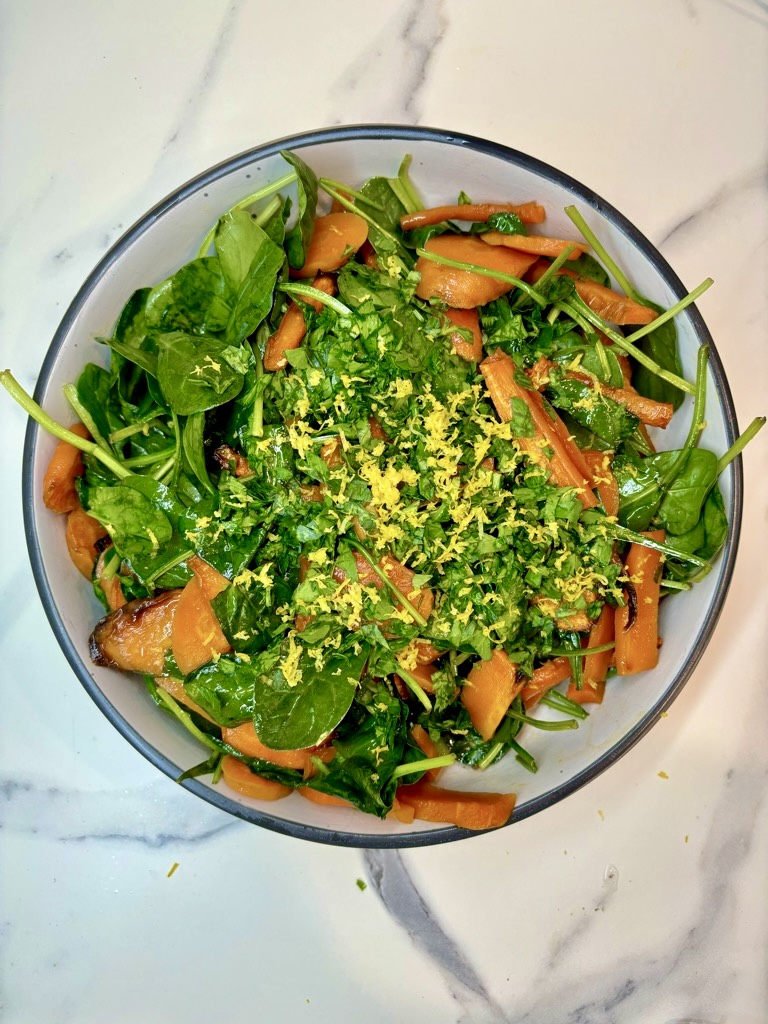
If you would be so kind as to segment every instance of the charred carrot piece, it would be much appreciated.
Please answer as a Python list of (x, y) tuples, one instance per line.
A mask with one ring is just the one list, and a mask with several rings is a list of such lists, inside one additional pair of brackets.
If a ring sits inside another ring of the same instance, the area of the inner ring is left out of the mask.
[(557, 657), (546, 662), (534, 670), (532, 678), (527, 682), (521, 692), (521, 697), (526, 710), (534, 706), (547, 691), (570, 677), (572, 672), (572, 666), (569, 658)]
[[(70, 512), (80, 505), (74, 481), (85, 472), (81, 451), (66, 441), (59, 441), (46, 470), (43, 481), (42, 496), (45, 506), (55, 512), (60, 513)], [(90, 439), (90, 434), (81, 422), (69, 426), (70, 431), (85, 439)]]
[(400, 803), (412, 807), (416, 818), (422, 820), (447, 823), (471, 830), (481, 830), (499, 827), (507, 823), (515, 806), (515, 795), (485, 792), (467, 792), (444, 789), (428, 782), (420, 781), (416, 784), (399, 786), (397, 796)]
[(524, 685), (524, 680), (518, 681), (517, 667), (501, 647), (493, 651), (490, 660), (477, 662), (470, 672), (461, 690), (461, 699), (469, 714), (473, 725), (485, 741), (489, 740), (496, 731), (511, 703)]
[[(661, 567), (662, 553), (639, 544), (632, 544), (625, 560), (625, 572), (630, 580), (629, 599), (626, 605), (615, 610), (615, 652), (617, 673), (622, 676), (630, 675), (651, 669), (657, 666), (659, 644), (658, 625)], [(661, 542), (665, 540), (665, 531), (644, 532), (645, 537)]]
[[(600, 704), (603, 700), (607, 675), (614, 655), (612, 649), (594, 654), (585, 653), (582, 676), (582, 685), (580, 689), (572, 681), (567, 691), (567, 697), (580, 704), (591, 703)], [(599, 617), (591, 629), (586, 652), (591, 648), (602, 646), (614, 641), (615, 613), (614, 608), (605, 604)]]
[[(562, 268), (555, 273), (569, 276), (574, 279), (576, 292), (583, 301), (602, 319), (619, 325), (634, 324), (646, 324), (657, 318), (658, 314), (654, 310), (596, 282), (581, 278), (571, 270)], [(541, 263), (533, 267), (529, 275), (534, 284), (547, 269), (547, 264)]]

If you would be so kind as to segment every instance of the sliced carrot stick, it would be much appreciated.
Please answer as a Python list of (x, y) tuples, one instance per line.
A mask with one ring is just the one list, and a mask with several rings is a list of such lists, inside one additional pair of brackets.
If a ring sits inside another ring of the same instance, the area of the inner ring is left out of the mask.
[(393, 806), (391, 811), (387, 814), (387, 818), (392, 818), (399, 821), (404, 824), (412, 824), (415, 816), (414, 808), (408, 805), (402, 803), (395, 797), (393, 801)]
[[(562, 268), (555, 273), (574, 278), (576, 291), (580, 298), (599, 316), (608, 321), (618, 325), (633, 324), (646, 324), (657, 318), (658, 314), (651, 308), (640, 304), (631, 299), (596, 282), (582, 278), (566, 268)], [(534, 267), (528, 276), (535, 283), (547, 269), (547, 264), (541, 263)]]
[(517, 439), (521, 449), (538, 462), (543, 460), (542, 445), (552, 448), (553, 455), (546, 463), (553, 480), (558, 486), (575, 488), (584, 506), (590, 508), (597, 505), (597, 500), (584, 473), (579, 471), (577, 463), (582, 463), (582, 457), (574, 441), (569, 438), (564, 424), (557, 425), (559, 418), (555, 412), (552, 416), (545, 408), (542, 399), (538, 392), (526, 389), (515, 380), (515, 367), (512, 358), (498, 349), (479, 366), (500, 419), (508, 422), (511, 418), (510, 400), (514, 397), (521, 399), (528, 407), (532, 417), (536, 433), (536, 437)]
[[(292, 301), (282, 319), (276, 331), (267, 341), (264, 358), (264, 369), (271, 372), (284, 368), (287, 364), (286, 352), (299, 348), (306, 333), (306, 323), (303, 310), (298, 303)], [(318, 274), (311, 286), (331, 296), (336, 294), (336, 279), (326, 274)], [(303, 300), (317, 312), (323, 307), (319, 300), (308, 298)]]
[(674, 407), (671, 403), (657, 401), (637, 393), (633, 388), (622, 388), (601, 384), (600, 389), (603, 394), (624, 406), (645, 425), (666, 428), (672, 418)]
[(521, 204), (499, 203), (445, 205), (431, 208), (404, 215), (400, 219), (401, 229), (406, 230), (438, 224), (444, 221), (477, 222), (487, 221), (494, 213), (515, 213), (524, 224), (542, 223), (546, 216), (545, 208), (534, 201)]
[(197, 576), (193, 576), (183, 589), (173, 620), (172, 631), (172, 646), (173, 654), (180, 671), (186, 675), (206, 664), (217, 656), (229, 652), (231, 647), (223, 632), (209, 600), (205, 595), (202, 584)]
[(477, 830), (494, 828), (507, 824), (515, 805), (515, 795), (484, 792), (467, 792), (444, 789), (423, 780), (411, 785), (401, 785), (396, 792), (400, 803), (413, 807), (416, 819), (453, 824), (464, 829)]
[(315, 219), (312, 235), (303, 266), (292, 273), (294, 277), (305, 278), (313, 277), (321, 271), (334, 271), (343, 266), (351, 256), (361, 247), (368, 237), (368, 226), (365, 220), (356, 214), (345, 212), (337, 212)]
[(570, 677), (572, 670), (571, 660), (564, 657), (557, 657), (546, 662), (534, 670), (532, 678), (526, 683), (521, 692), (521, 697), (526, 710), (534, 706), (547, 691)]
[(187, 566), (199, 580), (205, 598), (212, 600), (229, 586), (229, 580), (215, 569), (212, 565), (195, 554), (187, 562)]
[(567, 259), (576, 259), (584, 253), (588, 247), (584, 243), (538, 235), (528, 235), (508, 234), (490, 231), (480, 236), (487, 244), (506, 247), (531, 254), (556, 258), (570, 246), (573, 250)]
[(612, 454), (589, 449), (581, 452), (589, 468), (590, 476), (597, 490), (605, 512), (609, 516), (617, 516), (619, 507), (619, 490), (618, 483), (611, 469), (612, 461)]
[[(607, 674), (613, 658), (613, 650), (584, 656), (581, 689), (572, 681), (567, 691), (567, 696), (579, 704), (592, 703), (600, 704), (603, 700)], [(592, 626), (586, 650), (604, 645), (614, 640), (615, 613), (613, 608), (605, 604), (598, 619)]]
[(311, 763), (311, 757), (317, 752), (314, 748), (283, 750), (276, 750), (268, 747), (260, 741), (252, 722), (247, 722), (235, 727), (222, 727), (222, 739), (232, 747), (247, 756), (264, 760), (284, 768), (306, 770), (308, 762)]
[(221, 762), (223, 779), (228, 786), (235, 791), (251, 798), (268, 801), (278, 800), (290, 795), (292, 789), (275, 781), (264, 778), (251, 771), (249, 767), (239, 759), (232, 755), (225, 755)]
[[(427, 758), (434, 758), (439, 756), (441, 752), (429, 735), (429, 733), (421, 726), (417, 724), (412, 727), (411, 735), (414, 741)], [(425, 771), (423, 778), (429, 782), (436, 782), (442, 772), (442, 768), (435, 768)]]
[[(505, 281), (444, 265), (420, 256), (415, 267), (421, 277), (416, 293), (421, 299), (439, 298), (451, 307), (462, 309), (472, 308), (483, 305), (507, 293), (514, 286)], [(520, 279), (535, 261), (536, 257), (505, 248), (488, 246), (476, 236), (446, 234), (431, 238), (424, 247), (427, 251), (446, 258), (478, 266)]]
[(462, 329), (472, 331), (472, 341), (468, 341), (458, 332), (451, 335), (451, 342), (456, 353), (463, 359), (473, 362), (480, 362), (483, 357), (482, 332), (480, 328), (479, 317), (476, 309), (454, 309), (448, 308), (444, 310), (444, 314), (451, 323)]
[[(80, 505), (75, 485), (75, 479), (84, 474), (84, 465), (81, 451), (66, 441), (59, 441), (48, 465), (43, 479), (42, 498), (46, 507), (57, 513), (70, 512)], [(85, 439), (90, 439), (90, 434), (82, 423), (77, 422), (67, 429)]]
[[(615, 652), (617, 673), (621, 676), (631, 675), (654, 668), (658, 662), (658, 617), (662, 553), (638, 544), (632, 544), (625, 560), (625, 572), (630, 578), (634, 591), (634, 600), (615, 610)], [(661, 542), (665, 540), (665, 531), (659, 530), (644, 532), (645, 537)]]
[(80, 572), (87, 578), (91, 580), (98, 553), (97, 542), (108, 535), (106, 530), (100, 522), (86, 513), (78, 503), (67, 515), (66, 528), (66, 543), (71, 559)]
[(477, 662), (471, 670), (461, 689), (461, 699), (469, 714), (473, 725), (485, 741), (489, 740), (496, 731), (511, 703), (524, 685), (524, 680), (518, 681), (517, 667), (501, 647), (493, 651), (490, 660)]

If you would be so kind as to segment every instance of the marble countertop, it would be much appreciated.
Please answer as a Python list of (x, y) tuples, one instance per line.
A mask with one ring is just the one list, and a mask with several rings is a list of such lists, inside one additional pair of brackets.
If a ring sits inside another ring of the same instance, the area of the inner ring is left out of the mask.
[[(501, 831), (456, 844), (397, 853), (323, 847), (260, 830), (206, 805), (161, 775), (117, 734), (76, 681), (48, 626), (29, 569), (19, 508), (23, 415), (2, 399), (0, 654), (0, 1019), (9, 1024), (185, 1024), (250, 1016), (273, 1024), (414, 1021), (535, 1024), (759, 1024), (768, 1018), (768, 757), (765, 670), (768, 477), (768, 435), (761, 435), (744, 458), (746, 497), (741, 546), (729, 597), (712, 643), (668, 716), (616, 765), (565, 802)], [(689, 288), (710, 274), (717, 283), (699, 302), (725, 364), (742, 426), (766, 410), (768, 6), (763, 0), (544, 0), (529, 4), (500, 0), (402, 0), (396, 3), (218, 0), (28, 3), (3, 4), (0, 229), (2, 360), (30, 390), (57, 323), (88, 272), (122, 231), (178, 184), (229, 155), (282, 135), (331, 124), (389, 122), (446, 127), (500, 141), (560, 167), (619, 207), (658, 246)]]

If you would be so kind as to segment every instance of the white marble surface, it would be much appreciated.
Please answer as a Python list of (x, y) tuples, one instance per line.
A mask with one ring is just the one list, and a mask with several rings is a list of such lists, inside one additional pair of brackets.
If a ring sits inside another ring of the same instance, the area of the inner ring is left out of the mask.
[[(768, 1017), (768, 761), (765, 657), (768, 436), (761, 436), (745, 455), (746, 499), (741, 548), (728, 602), (713, 641), (669, 716), (607, 773), (553, 809), (495, 834), (437, 848), (385, 854), (317, 846), (258, 830), (205, 805), (161, 776), (118, 736), (76, 682), (48, 627), (27, 566), (20, 507), (21, 415), (1, 398), (0, 660), (0, 1019), (9, 1024), (114, 1024), (255, 1019), (273, 1024), (414, 1021), (535, 1024), (762, 1024)], [(122, 230), (179, 183), (227, 156), (272, 138), (328, 124), (385, 121), (448, 127), (504, 142), (561, 167), (622, 209), (660, 248), (689, 287), (711, 274), (717, 285), (699, 302), (728, 372), (742, 426), (766, 408), (768, 5), (762, 0), (475, 0), (405, 0), (389, 3), (228, 0), (6, 1), (0, 9), (3, 181), (0, 193), (1, 359), (31, 389), (52, 333), (83, 278)]]

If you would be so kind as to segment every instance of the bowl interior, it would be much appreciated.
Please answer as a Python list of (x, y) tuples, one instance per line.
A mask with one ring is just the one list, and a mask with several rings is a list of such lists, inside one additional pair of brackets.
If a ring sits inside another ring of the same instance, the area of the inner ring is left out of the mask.
[[(36, 398), (53, 417), (68, 422), (72, 417), (60, 388), (77, 377), (86, 361), (104, 362), (106, 350), (93, 339), (110, 334), (125, 301), (136, 288), (157, 283), (195, 255), (199, 243), (218, 216), (244, 196), (286, 173), (279, 149), (288, 147), (300, 153), (317, 173), (355, 185), (375, 174), (394, 175), (405, 152), (413, 155), (411, 174), (427, 205), (453, 201), (462, 189), (475, 200), (540, 201), (547, 209), (546, 233), (571, 238), (575, 230), (562, 209), (573, 202), (640, 292), (666, 307), (683, 295), (682, 286), (658, 252), (609, 205), (571, 179), (530, 158), (492, 144), (424, 129), (355, 128), (316, 133), (265, 146), (227, 162), (180, 189), (132, 228), (104, 258), (79, 293), (56, 334), (39, 379)], [(483, 773), (451, 767), (441, 783), (456, 788), (515, 791), (519, 796), (514, 821), (554, 803), (606, 768), (646, 731), (682, 687), (710, 636), (725, 595), (735, 555), (740, 509), (740, 464), (738, 460), (720, 480), (731, 524), (728, 544), (713, 572), (691, 592), (664, 602), (661, 615), (662, 650), (657, 671), (610, 684), (605, 701), (578, 730), (555, 735), (527, 729), (525, 743), (539, 762), (539, 773), (530, 775), (510, 757)], [(25, 462), (25, 516), (33, 566), (45, 608), (61, 646), (82, 683), (112, 722), (141, 752), (172, 777), (201, 760), (201, 749), (181, 727), (156, 711), (139, 680), (91, 664), (86, 641), (102, 610), (68, 559), (62, 518), (47, 512), (39, 499), (43, 474), (55, 443), (32, 423), (28, 435)], [(190, 789), (224, 809), (262, 825), (307, 838), (352, 845), (396, 846), (428, 844), (469, 835), (460, 830), (418, 822), (411, 827), (340, 808), (318, 807), (295, 794), (271, 805), (260, 804), (200, 780), (186, 782)], [(703, 444), (720, 453), (732, 443), (736, 423), (727, 383), (713, 348)], [(698, 345), (711, 340), (697, 311), (690, 309), (677, 319), (684, 375), (694, 378)], [(686, 434), (692, 403), (688, 398), (662, 440), (665, 448), (677, 446)]]

